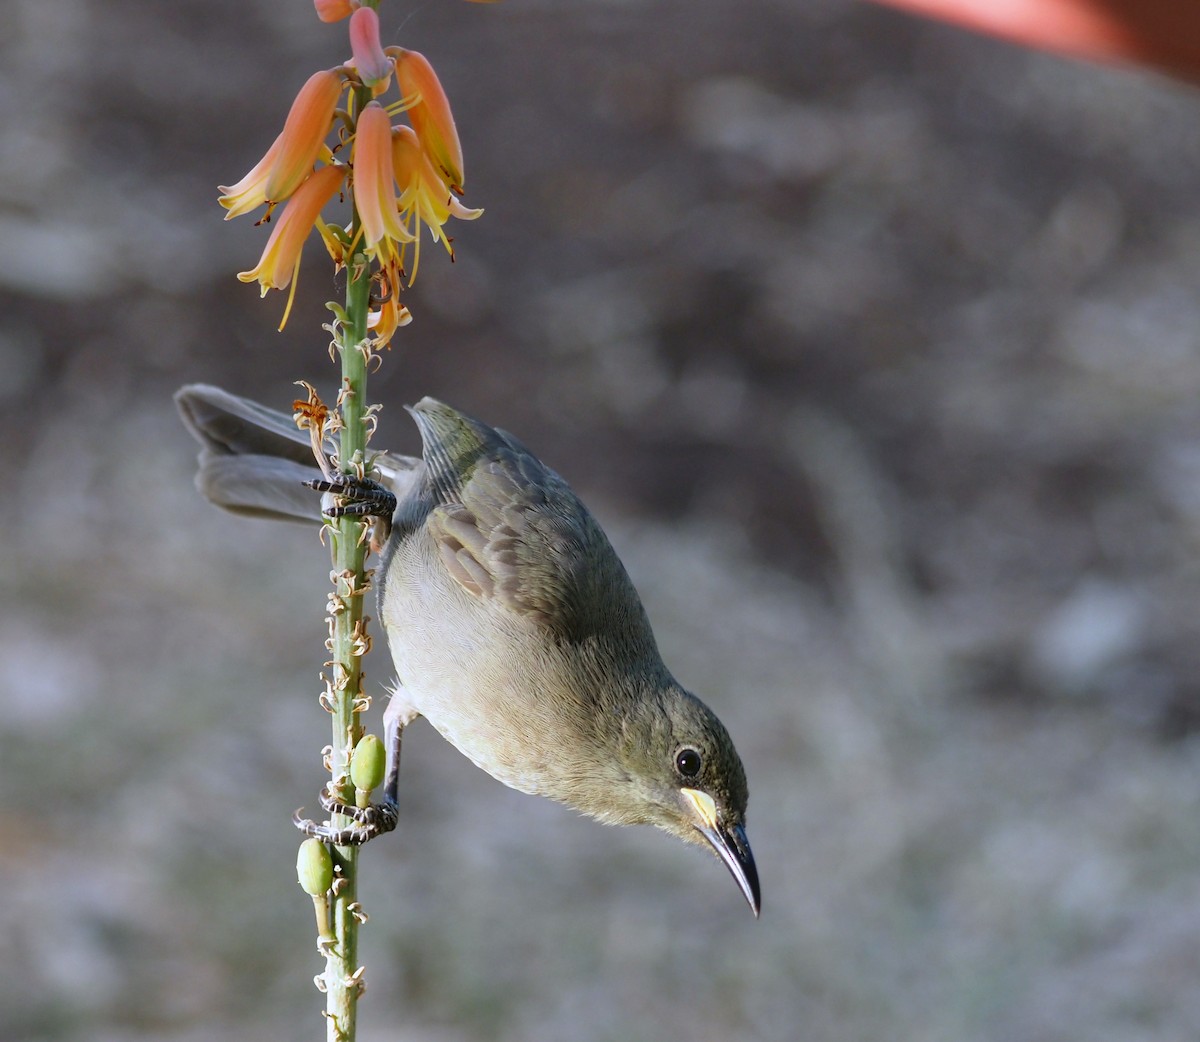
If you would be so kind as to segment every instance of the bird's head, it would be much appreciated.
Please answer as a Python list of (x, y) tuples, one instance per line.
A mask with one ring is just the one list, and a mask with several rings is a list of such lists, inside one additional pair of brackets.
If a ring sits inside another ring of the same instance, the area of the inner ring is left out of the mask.
[(761, 904), (758, 874), (744, 828), (748, 793), (745, 771), (731, 738), (719, 719), (698, 699), (673, 682), (649, 697), (637, 700), (640, 711), (625, 725), (623, 759), (630, 790), (631, 820), (652, 824), (690, 843), (709, 847), (725, 863), (757, 917)]

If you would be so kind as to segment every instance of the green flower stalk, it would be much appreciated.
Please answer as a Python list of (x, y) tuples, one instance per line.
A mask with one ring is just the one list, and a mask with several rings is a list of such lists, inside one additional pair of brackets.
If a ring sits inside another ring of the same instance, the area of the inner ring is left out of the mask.
[[(349, 17), (350, 58), (338, 66), (311, 74), (292, 104), (283, 129), (265, 155), (241, 180), (220, 190), (227, 220), (266, 207), (261, 224), (282, 207), (257, 266), (237, 275), (242, 281), (258, 283), (263, 295), (273, 289), (290, 291), (280, 329), (290, 314), (304, 246), (312, 231), (317, 231), (334, 266), (346, 274), (345, 303), (330, 305), (332, 345), (341, 369), (337, 400), (328, 407), (309, 386), (308, 397), (295, 403), (296, 424), (310, 433), (316, 460), (329, 481), (339, 472), (362, 480), (371, 476), (368, 446), (377, 407), (368, 404), (367, 376), (398, 329), (412, 320), (400, 293), (415, 278), (423, 225), (453, 255), (443, 226), (452, 218), (469, 221), (483, 212), (463, 206), (462, 152), (449, 104), (429, 62), (416, 52), (381, 45), (377, 2), (315, 0), (318, 17), (329, 23)], [(324, 759), (330, 773), (326, 797), (335, 804), (365, 808), (384, 774), (383, 742), (362, 732), (361, 713), (371, 702), (364, 692), (362, 661), (371, 644), (366, 605), (371, 589), (369, 518), (341, 516), (327, 520), (333, 587), (328, 596), (328, 652), (320, 703), (331, 715), (332, 738)], [(303, 888), (312, 897), (318, 925), (318, 946), (327, 963), (315, 982), (326, 995), (327, 1039), (348, 1042), (355, 1037), (357, 1001), (365, 986), (364, 968), (357, 963), (358, 926), (367, 919), (357, 900), (358, 846), (331, 846), (311, 837), (301, 845), (296, 869)], [(350, 203), (349, 221), (343, 225), (327, 216), (339, 196)], [(354, 823), (334, 806), (328, 829), (346, 829)], [(384, 96), (395, 87), (400, 97), (389, 103)]]

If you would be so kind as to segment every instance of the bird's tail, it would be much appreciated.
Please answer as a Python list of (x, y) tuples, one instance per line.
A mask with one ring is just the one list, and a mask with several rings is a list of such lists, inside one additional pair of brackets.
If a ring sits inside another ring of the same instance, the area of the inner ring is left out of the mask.
[[(291, 417), (211, 385), (195, 384), (182, 387), (174, 397), (184, 423), (201, 445), (196, 483), (198, 490), (213, 504), (235, 513), (272, 519), (308, 522), (321, 521), (321, 496), (303, 483), (321, 477), (307, 434), (297, 428)], [(378, 480), (402, 498), (420, 461), (412, 458), (383, 453), (374, 458)]]

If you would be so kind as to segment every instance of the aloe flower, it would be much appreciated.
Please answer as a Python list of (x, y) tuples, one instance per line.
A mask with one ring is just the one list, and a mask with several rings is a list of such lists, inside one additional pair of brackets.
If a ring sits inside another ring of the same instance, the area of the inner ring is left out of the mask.
[(408, 106), (407, 115), (423, 148), (448, 187), (457, 194), (461, 194), (465, 185), (462, 148), (448, 100), (437, 76), (428, 60), (418, 52), (395, 47), (397, 54), (395, 66), (398, 84)]
[(287, 203), (273, 230), (258, 264), (253, 270), (239, 273), (237, 277), (244, 282), (259, 282), (262, 296), (269, 290), (286, 288), (292, 281), (298, 269), (304, 243), (319, 218), (321, 211), (339, 190), (345, 177), (346, 167), (340, 164), (330, 164), (319, 168), (304, 182)]
[(355, 206), (360, 216), (367, 253), (382, 260), (395, 256), (395, 244), (411, 242), (413, 238), (401, 221), (395, 187), (396, 181), (393, 164), (392, 129), (387, 111), (378, 102), (371, 102), (361, 112), (356, 127), (353, 156)]
[(267, 199), (274, 202), (288, 198), (312, 172), (313, 166), (331, 129), (336, 106), (343, 90), (343, 81), (336, 70), (325, 70), (313, 74), (301, 89), (290, 110), (281, 136), (283, 140), (279, 156), (266, 185)]
[(343, 89), (343, 82), (336, 70), (325, 70), (312, 75), (302, 88), (294, 101), (282, 131), (264, 157), (249, 173), (233, 186), (221, 186), (220, 204), (228, 210), (226, 219), (245, 213), (264, 203), (278, 203), (290, 197), (312, 172), (332, 125), (335, 108)]
[[(453, 258), (452, 239), (444, 230), (449, 219), (472, 220), (484, 211), (462, 205), (464, 170), (462, 148), (447, 97), (430, 63), (418, 52), (382, 46), (379, 16), (374, 8), (358, 0), (313, 0), (318, 17), (327, 23), (347, 19), (351, 57), (345, 65), (312, 74), (296, 96), (283, 128), (261, 160), (236, 184), (221, 187), (219, 200), (229, 220), (265, 205), (264, 223), (284, 204), (256, 267), (237, 276), (244, 282), (258, 282), (261, 292), (291, 287), (283, 322), (289, 314), (303, 247), (310, 231), (317, 229), (336, 270), (354, 264), (356, 276), (366, 274), (373, 283), (367, 323), (374, 343), (387, 343), (394, 331), (412, 319), (400, 298), (402, 288), (417, 276), (422, 224)], [(345, 187), (356, 216), (347, 226), (322, 217), (321, 210)], [(338, 148), (349, 146), (335, 159), (330, 143), (336, 120), (353, 125), (353, 134), (340, 131)], [(394, 74), (402, 98), (390, 106), (377, 100), (390, 86)], [(396, 113), (406, 114), (409, 125), (392, 126)]]
[(429, 227), (434, 241), (442, 241), (448, 253), (453, 257), (450, 238), (443, 232), (443, 227), (450, 217), (471, 221), (483, 213), (483, 209), (470, 209), (463, 206), (451, 191), (422, 148), (416, 132), (406, 125), (393, 128), (391, 136), (393, 168), (396, 180), (401, 188), (399, 207), (415, 240), (413, 266), (409, 281), (415, 279), (419, 262), (420, 228), (422, 223)]

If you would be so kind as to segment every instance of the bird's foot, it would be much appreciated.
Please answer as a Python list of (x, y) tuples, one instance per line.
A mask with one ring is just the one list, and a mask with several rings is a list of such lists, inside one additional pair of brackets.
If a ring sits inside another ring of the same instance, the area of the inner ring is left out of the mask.
[(309, 836), (337, 846), (358, 846), (395, 829), (398, 818), (398, 810), (396, 800), (389, 795), (382, 801), (363, 808), (343, 803), (334, 798), (327, 790), (321, 790), (320, 801), (323, 809), (331, 815), (340, 815), (352, 819), (356, 824), (343, 828), (334, 828), (330, 822), (319, 823), (301, 816), (301, 809), (293, 813), (293, 821), (297, 828)]
[(315, 479), (303, 483), (319, 492), (332, 494), (338, 498), (338, 504), (324, 509), (325, 515), (332, 518), (347, 516), (374, 516), (390, 520), (395, 511), (397, 503), (396, 496), (381, 484), (369, 479), (359, 479), (344, 475), (337, 475), (335, 480)]

